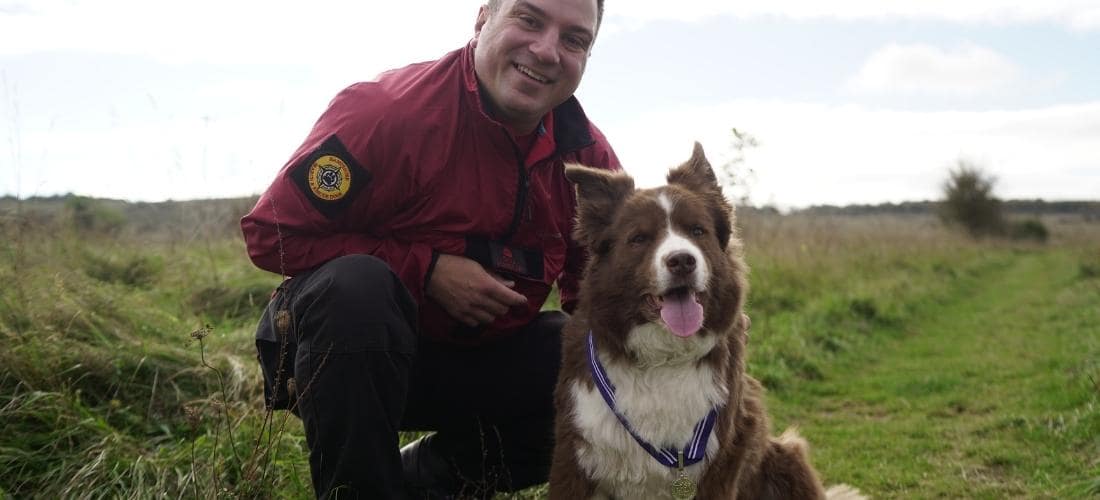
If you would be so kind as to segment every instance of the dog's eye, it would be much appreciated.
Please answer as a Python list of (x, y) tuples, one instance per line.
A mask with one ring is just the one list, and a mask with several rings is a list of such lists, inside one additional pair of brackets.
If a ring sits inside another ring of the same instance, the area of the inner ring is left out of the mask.
[(696, 225), (691, 228), (691, 235), (695, 237), (700, 237), (705, 235), (706, 234), (706, 230), (701, 226)]
[(638, 245), (646, 243), (649, 239), (648, 235), (644, 233), (638, 233), (631, 236), (628, 241), (631, 244)]

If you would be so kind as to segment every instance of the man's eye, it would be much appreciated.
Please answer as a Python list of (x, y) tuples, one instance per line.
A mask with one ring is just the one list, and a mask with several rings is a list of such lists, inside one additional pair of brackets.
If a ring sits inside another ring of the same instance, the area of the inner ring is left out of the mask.
[(587, 50), (587, 44), (586, 40), (580, 38), (575, 36), (568, 36), (564, 38), (564, 42), (567, 48), (574, 51), (582, 51)]
[(533, 17), (526, 15), (522, 15), (517, 17), (525, 27), (532, 28), (536, 28), (538, 25), (538, 21)]

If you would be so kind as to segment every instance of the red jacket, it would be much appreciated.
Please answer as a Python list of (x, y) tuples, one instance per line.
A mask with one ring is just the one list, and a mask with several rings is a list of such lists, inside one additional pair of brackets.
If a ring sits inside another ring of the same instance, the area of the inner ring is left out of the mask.
[(529, 297), (528, 307), (516, 307), (477, 336), (479, 340), (499, 335), (526, 324), (536, 315), (557, 280), (564, 309), (572, 310), (585, 253), (571, 238), (576, 201), (574, 189), (564, 176), (564, 161), (618, 170), (620, 163), (601, 132), (588, 121), (575, 97), (554, 109), (543, 122), (552, 133), (542, 134), (525, 158), (511, 133), (485, 113), (473, 68), (473, 43), (434, 61), (416, 64), (382, 74), (377, 81), (354, 84), (338, 94), (250, 213), (242, 219), (242, 228), (250, 257), (259, 268), (291, 277), (346, 254), (371, 254), (387, 262), (420, 305), (421, 332), (436, 338), (453, 339), (458, 324), (423, 292), (436, 252), (469, 256), (493, 269), (491, 254), (497, 255), (495, 271), (506, 273), (513, 256), (524, 256), (528, 276), (514, 275), (517, 291)]

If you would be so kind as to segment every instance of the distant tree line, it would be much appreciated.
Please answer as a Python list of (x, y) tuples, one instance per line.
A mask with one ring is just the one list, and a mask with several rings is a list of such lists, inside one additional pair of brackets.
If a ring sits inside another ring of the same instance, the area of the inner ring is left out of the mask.
[[(797, 213), (820, 215), (936, 215), (941, 201), (912, 201), (910, 202), (874, 204), (855, 204), (842, 206), (828, 205), (817, 205), (793, 211)], [(1001, 205), (1002, 212), (1008, 215), (1019, 216), (1067, 215), (1079, 215), (1094, 220), (1100, 220), (1100, 201), (1045, 201), (1037, 198), (1036, 200), (1002, 200)]]
[(0, 222), (11, 220), (36, 226), (53, 227), (64, 226), (81, 232), (110, 235), (125, 231), (147, 234), (156, 234), (178, 236), (188, 236), (199, 234), (240, 235), (239, 221), (256, 203), (257, 197), (151, 202), (134, 202), (104, 198), (94, 198), (70, 194), (65, 195), (20, 199), (10, 196), (0, 197)]

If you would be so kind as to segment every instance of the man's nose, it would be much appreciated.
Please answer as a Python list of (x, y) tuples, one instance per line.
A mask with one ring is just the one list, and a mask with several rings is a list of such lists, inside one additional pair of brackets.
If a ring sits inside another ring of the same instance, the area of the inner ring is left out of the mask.
[(559, 37), (556, 30), (549, 29), (539, 33), (537, 37), (530, 45), (530, 50), (536, 57), (540, 63), (549, 64), (557, 64), (559, 61), (558, 43)]

